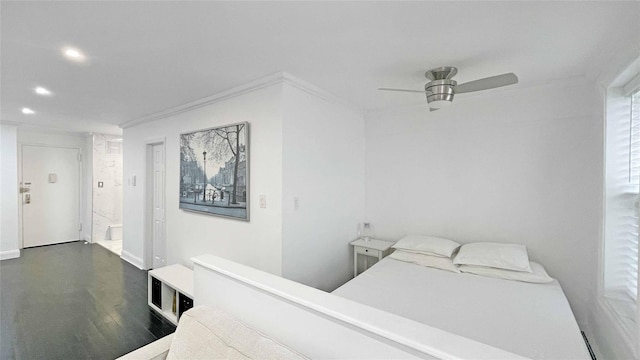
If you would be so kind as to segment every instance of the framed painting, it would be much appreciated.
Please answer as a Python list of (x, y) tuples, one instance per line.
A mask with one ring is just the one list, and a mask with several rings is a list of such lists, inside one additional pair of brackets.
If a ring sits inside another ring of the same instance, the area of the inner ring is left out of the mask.
[(249, 122), (227, 125), (180, 134), (180, 181), (179, 208), (184, 210), (248, 221), (249, 213)]

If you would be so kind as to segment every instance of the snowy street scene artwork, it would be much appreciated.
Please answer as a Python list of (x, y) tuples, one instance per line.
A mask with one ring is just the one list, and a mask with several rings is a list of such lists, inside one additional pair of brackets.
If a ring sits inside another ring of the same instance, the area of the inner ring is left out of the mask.
[(248, 202), (249, 196), (248, 159), (248, 122), (240, 123), (186, 133), (180, 135), (180, 195), (179, 208), (181, 209), (249, 221)]

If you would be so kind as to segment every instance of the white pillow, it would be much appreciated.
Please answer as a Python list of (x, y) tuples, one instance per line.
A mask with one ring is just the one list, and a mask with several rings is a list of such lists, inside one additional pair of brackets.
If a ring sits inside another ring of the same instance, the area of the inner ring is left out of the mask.
[(530, 262), (530, 266), (532, 270), (531, 273), (493, 268), (467, 265), (460, 265), (459, 269), (461, 272), (502, 279), (534, 283), (548, 283), (553, 281), (554, 279), (549, 276), (541, 264), (534, 262)]
[(389, 255), (390, 259), (391, 258), (401, 261), (412, 263), (423, 266), (429, 267), (460, 273), (458, 266), (454, 265), (450, 257), (435, 256), (429, 255), (413, 252), (409, 252), (398, 250)]
[(509, 270), (526, 272), (531, 273), (531, 269), (527, 250), (524, 245), (516, 244), (507, 244), (482, 242), (484, 243), (471, 243), (462, 245), (458, 253), (453, 260), (453, 263), (457, 265), (470, 265), (490, 267)]
[(422, 253), (429, 255), (447, 257), (451, 257), (453, 253), (460, 245), (460, 244), (451, 240), (429, 236), (419, 235), (407, 235), (394, 244), (392, 247), (401, 250)]

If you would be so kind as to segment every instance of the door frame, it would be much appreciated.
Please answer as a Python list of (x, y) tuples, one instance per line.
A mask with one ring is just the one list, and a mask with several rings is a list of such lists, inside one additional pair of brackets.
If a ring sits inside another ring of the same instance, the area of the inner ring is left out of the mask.
[[(164, 155), (163, 160), (165, 168), (163, 179), (165, 200), (166, 198), (166, 137), (159, 137), (145, 140), (145, 168), (144, 191), (143, 199), (144, 205), (144, 223), (143, 234), (144, 238), (143, 245), (143, 269), (151, 269), (153, 266), (153, 146), (158, 145), (163, 145), (164, 149)], [(166, 240), (166, 200), (165, 203), (164, 211), (165, 223), (164, 231)]]
[[(70, 146), (46, 144), (34, 142), (20, 142), (18, 154), (19, 158), (18, 165), (18, 179), (19, 187), (18, 192), (23, 187), (23, 163), (24, 159), (23, 154), (23, 148), (26, 146), (31, 146), (70, 149), (77, 150), (79, 155), (78, 164), (78, 190), (79, 194), (78, 215), (79, 223), (82, 224), (83, 229), (85, 225), (83, 219), (84, 209), (85, 189), (86, 185), (84, 179), (84, 152), (82, 148), (74, 146)], [(23, 193), (19, 192), (19, 202), (18, 200), (19, 210), (18, 222), (19, 240), (20, 249), (24, 249), (24, 233), (23, 229), (24, 223), (23, 219), (24, 201)], [(79, 241), (83, 239), (83, 230), (82, 230), (78, 230)]]

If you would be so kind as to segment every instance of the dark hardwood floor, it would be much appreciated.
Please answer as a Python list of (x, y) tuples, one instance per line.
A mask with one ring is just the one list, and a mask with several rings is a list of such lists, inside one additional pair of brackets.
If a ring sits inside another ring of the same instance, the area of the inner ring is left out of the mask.
[(151, 310), (147, 304), (147, 273), (122, 260), (118, 256), (99, 246), (82, 242), (73, 242), (62, 244), (24, 249), (20, 258), (0, 261), (0, 359), (113, 359), (175, 331), (175, 326)]

